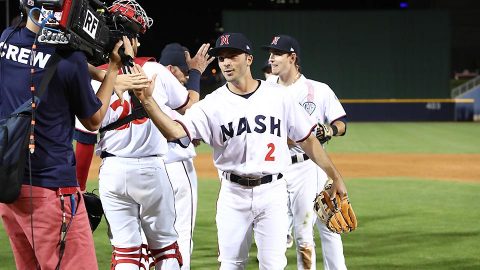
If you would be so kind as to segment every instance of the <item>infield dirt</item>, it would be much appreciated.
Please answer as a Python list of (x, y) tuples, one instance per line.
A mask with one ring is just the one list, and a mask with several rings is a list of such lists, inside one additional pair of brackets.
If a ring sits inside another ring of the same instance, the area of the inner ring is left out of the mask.
[[(350, 178), (372, 178), (395, 177), (403, 177), (439, 180), (480, 182), (480, 154), (368, 154), (334, 153), (329, 155), (344, 178), (348, 180)], [(194, 162), (199, 178), (209, 178), (216, 179), (218, 175), (213, 163), (211, 154), (199, 154), (194, 160)], [(99, 157), (95, 156), (93, 160), (89, 173), (89, 179), (98, 179), (98, 172), (101, 161)]]

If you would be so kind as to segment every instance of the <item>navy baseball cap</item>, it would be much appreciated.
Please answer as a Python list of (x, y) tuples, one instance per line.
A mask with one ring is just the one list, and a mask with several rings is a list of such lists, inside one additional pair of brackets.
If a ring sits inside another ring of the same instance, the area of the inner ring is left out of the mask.
[(209, 55), (218, 56), (219, 51), (223, 49), (236, 49), (244, 52), (248, 54), (252, 54), (252, 46), (250, 41), (246, 37), (246, 36), (241, 33), (223, 33), (216, 41), (215, 47), (209, 50)]
[(294, 38), (290, 36), (286, 35), (278, 35), (274, 36), (270, 44), (265, 46), (261, 47), (266, 50), (273, 49), (281, 51), (288, 53), (296, 53), (298, 59), (300, 59), (300, 46), (297, 40)]
[(161, 56), (159, 61), (162, 65), (166, 66), (168, 65), (177, 66), (184, 72), (188, 72), (188, 67), (185, 56), (185, 51), (189, 50), (178, 43), (170, 43), (165, 46), (161, 53)]

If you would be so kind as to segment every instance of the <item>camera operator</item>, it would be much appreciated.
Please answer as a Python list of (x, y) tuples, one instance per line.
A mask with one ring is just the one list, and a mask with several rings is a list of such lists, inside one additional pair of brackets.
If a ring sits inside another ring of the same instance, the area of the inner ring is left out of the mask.
[(121, 62), (118, 50), (122, 43), (129, 46), (129, 40), (125, 38), (116, 44), (110, 56), (110, 62), (103, 83), (96, 95), (92, 88), (85, 55), (79, 51), (61, 51), (50, 45), (35, 44), (35, 37), (40, 28), (36, 22), (39, 16), (38, 10), (32, 10), (31, 17), (26, 15), (34, 8), (33, 1), (24, 0), (20, 2), (26, 26), (7, 28), (2, 34), (0, 40), (0, 117), (7, 117), (19, 106), (32, 97), (31, 88), (39, 89), (42, 78), (47, 71), (46, 62), (56, 53), (60, 55), (58, 67), (41, 98), (41, 103), (35, 111), (35, 150), (27, 162), (24, 179), (19, 198), (13, 204), (0, 204), (0, 214), (12, 248), (17, 269), (98, 269), (93, 239), (83, 200), (80, 195), (75, 172), (75, 159), (72, 144), (75, 115), (79, 118), (83, 125), (90, 130), (98, 129), (107, 110), (115, 81)]

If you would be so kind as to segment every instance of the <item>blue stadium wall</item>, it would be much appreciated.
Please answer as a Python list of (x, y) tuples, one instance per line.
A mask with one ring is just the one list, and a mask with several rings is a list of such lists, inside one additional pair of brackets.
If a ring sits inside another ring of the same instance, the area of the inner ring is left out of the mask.
[[(458, 110), (462, 102), (451, 100), (440, 102), (430, 102), (426, 99), (449, 99), (451, 27), (449, 13), (445, 11), (404, 11), (400, 10), (382, 11), (230, 11), (223, 11), (223, 24), (224, 32), (243, 32), (252, 41), (254, 58), (253, 71), (256, 78), (264, 78), (260, 68), (268, 58), (268, 52), (262, 50), (260, 46), (269, 44), (274, 34), (287, 34), (295, 37), (301, 45), (301, 72), (308, 77), (328, 84), (341, 100), (349, 100), (353, 103), (344, 103), (349, 119), (356, 121), (422, 121), (461, 120), (465, 119)], [(396, 117), (394, 113), (390, 113), (393, 107), (393, 112), (401, 111), (413, 113), (402, 113), (402, 117)], [(412, 102), (402, 102), (414, 99), (428, 101)], [(376, 102), (382, 100), (397, 100), (384, 103)], [(362, 117), (352, 116), (362, 111)], [(361, 102), (369, 99), (373, 102)], [(466, 102), (468, 110), (470, 102)]]

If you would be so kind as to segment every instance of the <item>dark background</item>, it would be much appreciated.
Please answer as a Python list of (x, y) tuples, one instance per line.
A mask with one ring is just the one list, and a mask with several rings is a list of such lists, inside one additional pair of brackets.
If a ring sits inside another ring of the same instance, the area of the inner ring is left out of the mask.
[[(464, 81), (453, 81), (455, 74), (467, 70), (475, 75), (480, 71), (480, 0), (474, 0), (272, 0), (174, 1), (138, 0), (154, 22), (152, 28), (140, 38), (142, 45), (138, 55), (159, 57), (164, 44), (178, 42), (189, 48), (193, 54), (204, 41), (214, 44), (216, 39), (224, 30), (228, 32), (244, 32), (253, 41), (255, 60), (252, 70), (255, 78), (262, 78), (260, 67), (268, 56), (255, 47), (263, 45), (265, 37), (283, 31), (298, 38), (305, 54), (310, 56), (306, 61), (302, 61), (302, 70), (306, 76), (329, 84), (341, 98), (450, 98), (450, 88)], [(202, 76), (202, 94), (209, 92), (223, 83), (215, 60)], [(5, 19), (0, 21), (2, 29), (18, 12), (18, 0), (0, 0), (0, 4), (8, 5), (9, 14), (4, 8)], [(352, 42), (361, 46), (346, 46)], [(304, 21), (307, 16), (313, 16), (311, 20)], [(337, 33), (344, 34), (338, 40)]]
[[(451, 72), (458, 72), (465, 69), (476, 70), (480, 69), (480, 1), (476, 0), (345, 0), (257, 0), (189, 1), (176, 1), (138, 0), (149, 16), (154, 19), (154, 24), (150, 31), (141, 39), (143, 47), (142, 54), (158, 57), (163, 46), (170, 42), (180, 42), (194, 51), (204, 42), (213, 42), (222, 30), (222, 10), (329, 10), (333, 11), (344, 10), (397, 10), (401, 9), (407, 12), (411, 10), (448, 10), (451, 18), (452, 29), (451, 60)], [(18, 0), (0, 0), (0, 28), (4, 29), (8, 21), (18, 14)]]

